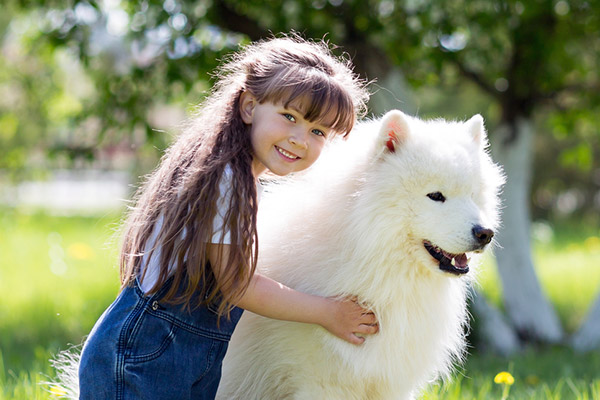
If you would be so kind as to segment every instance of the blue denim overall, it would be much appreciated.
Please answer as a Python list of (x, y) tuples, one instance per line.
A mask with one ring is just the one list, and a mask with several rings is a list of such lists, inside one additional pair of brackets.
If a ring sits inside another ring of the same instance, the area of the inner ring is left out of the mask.
[(223, 316), (217, 329), (217, 314), (211, 304), (187, 311), (180, 305), (171, 305), (161, 302), (161, 298), (168, 289), (170, 281), (154, 295), (145, 296), (136, 279), (135, 285), (124, 289), (96, 323), (83, 348), (79, 370), (80, 399), (114, 399), (118, 400), (139, 399), (178, 399), (214, 399), (220, 379), (222, 362), (232, 333), (243, 312), (241, 308), (233, 308), (229, 320)]

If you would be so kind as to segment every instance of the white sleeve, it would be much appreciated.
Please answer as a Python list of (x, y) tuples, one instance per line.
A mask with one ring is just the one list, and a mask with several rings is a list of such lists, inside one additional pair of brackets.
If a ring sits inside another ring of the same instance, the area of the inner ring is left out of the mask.
[[(232, 194), (232, 171), (229, 165), (224, 169), (219, 185), (220, 194), (216, 204), (217, 208), (216, 214), (213, 223), (213, 232), (209, 243), (214, 243), (231, 244), (230, 232), (228, 228), (224, 226), (224, 218), (227, 211), (230, 206)], [(159, 246), (155, 249), (150, 259), (147, 255), (156, 244), (156, 240), (159, 232), (164, 222), (164, 218), (161, 214), (157, 221), (150, 236), (147, 241), (142, 258), (140, 277), (145, 269), (147, 270), (143, 280), (140, 284), (143, 291), (147, 293), (154, 285), (158, 278), (160, 270), (159, 266), (159, 262), (161, 255), (161, 247)], [(174, 265), (170, 263), (169, 268), (169, 275), (173, 273)], [(184, 238), (187, 235), (185, 227), (180, 237)], [(221, 233), (224, 233), (222, 242), (221, 239)], [(187, 253), (185, 257), (187, 260)]]
[[(210, 240), (210, 243), (214, 243), (231, 244), (230, 231), (225, 225), (224, 217), (227, 211), (230, 206), (232, 194), (232, 187), (231, 183), (232, 177), (232, 172), (231, 168), (228, 164), (224, 170), (219, 185), (220, 194), (216, 204), (217, 209), (213, 223), (213, 234)], [(224, 232), (223, 238), (221, 241), (221, 236)]]
[[(230, 207), (232, 194), (232, 178), (233, 172), (230, 165), (227, 165), (224, 170), (219, 185), (220, 194), (216, 204), (217, 209), (213, 223), (213, 233), (209, 243), (214, 243), (231, 244), (231, 239), (230, 230), (225, 226), (224, 222), (225, 214)], [(263, 186), (257, 180), (257, 201), (260, 201), (263, 190)], [(221, 239), (221, 234), (224, 233), (222, 242)]]

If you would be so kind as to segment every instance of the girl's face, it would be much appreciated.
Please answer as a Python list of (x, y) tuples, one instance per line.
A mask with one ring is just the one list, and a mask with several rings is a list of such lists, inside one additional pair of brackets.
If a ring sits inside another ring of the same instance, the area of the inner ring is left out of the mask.
[(250, 131), (253, 154), (253, 172), (256, 177), (267, 169), (273, 173), (280, 176), (306, 169), (316, 161), (322, 150), (328, 136), (333, 133), (331, 129), (318, 123), (305, 120), (300, 109), (292, 104), (286, 108), (282, 103), (265, 102), (261, 104), (248, 92), (244, 92), (240, 100), (242, 120), (250, 126)]

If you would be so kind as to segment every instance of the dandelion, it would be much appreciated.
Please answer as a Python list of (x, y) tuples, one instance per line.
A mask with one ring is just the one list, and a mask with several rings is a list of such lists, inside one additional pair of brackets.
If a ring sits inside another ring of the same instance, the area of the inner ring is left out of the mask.
[(494, 382), (503, 386), (503, 390), (501, 400), (507, 400), (510, 389), (510, 386), (514, 384), (514, 377), (508, 372), (504, 371), (499, 373), (494, 377)]
[(90, 259), (94, 257), (94, 250), (88, 244), (80, 242), (76, 242), (67, 247), (67, 253), (71, 258), (79, 260), (86, 260)]
[(600, 237), (596, 236), (589, 236), (584, 242), (584, 246), (587, 251), (600, 251)]
[(495, 376), (494, 381), (497, 384), (501, 384), (510, 385), (514, 384), (514, 377), (508, 372), (503, 371), (499, 373)]
[(530, 385), (534, 386), (539, 384), (540, 383), (540, 379), (538, 376), (534, 375), (528, 375), (527, 377), (526, 375), (525, 382), (529, 385)]
[(67, 391), (61, 387), (59, 386), (53, 386), (50, 388), (50, 392), (53, 397), (62, 397), (66, 395), (67, 395)]

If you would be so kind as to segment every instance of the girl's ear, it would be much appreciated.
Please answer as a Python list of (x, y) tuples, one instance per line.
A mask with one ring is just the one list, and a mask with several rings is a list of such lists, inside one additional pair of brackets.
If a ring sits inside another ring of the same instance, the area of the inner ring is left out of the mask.
[(240, 115), (244, 123), (251, 124), (253, 120), (253, 115), (254, 109), (257, 103), (256, 99), (251, 93), (247, 91), (243, 91), (240, 96)]
[(387, 152), (395, 152), (398, 145), (402, 144), (409, 134), (408, 118), (405, 114), (398, 110), (391, 110), (383, 116), (381, 124), (380, 139), (383, 143)]

